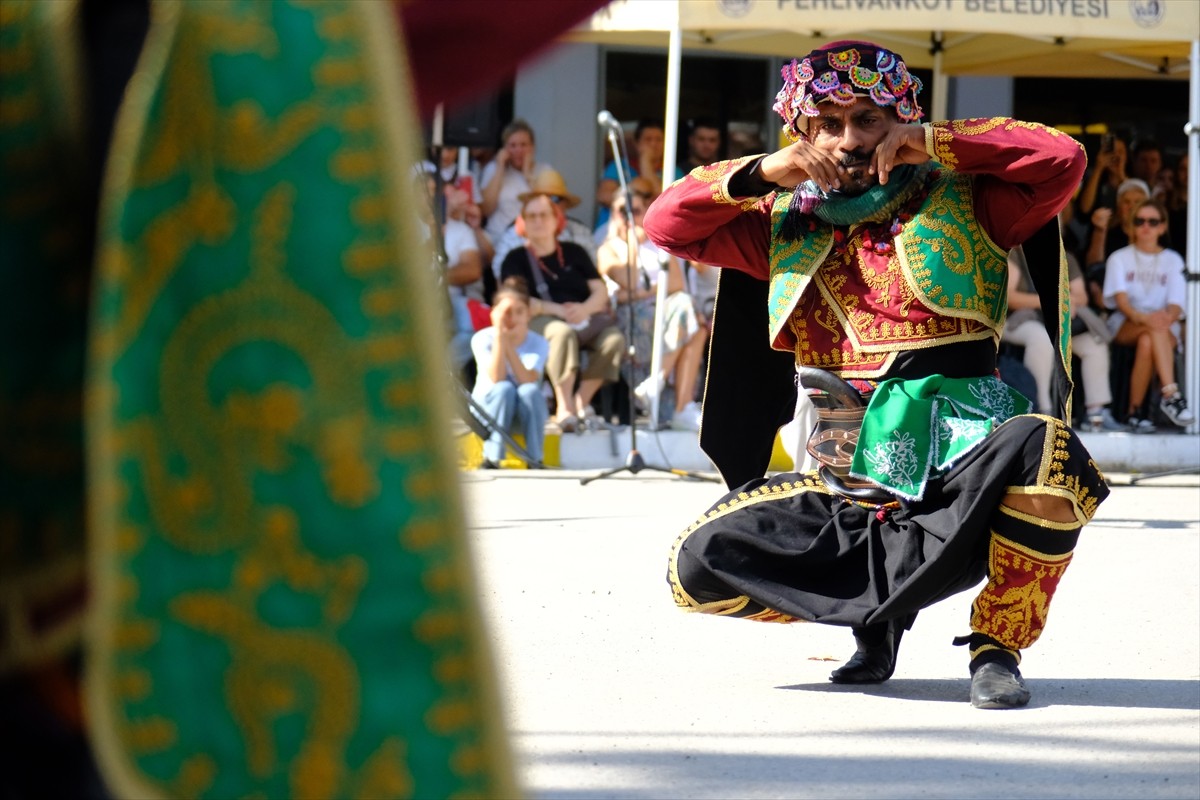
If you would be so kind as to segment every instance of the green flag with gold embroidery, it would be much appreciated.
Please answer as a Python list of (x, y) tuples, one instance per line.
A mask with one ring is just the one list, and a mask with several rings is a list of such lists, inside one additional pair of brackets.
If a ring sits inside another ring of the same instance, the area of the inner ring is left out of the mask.
[(115, 794), (218, 797), (482, 797), (514, 794), (466, 550), (453, 460), (444, 437), (446, 379), (430, 258), (413, 234), (407, 175), (416, 153), (398, 33), (387, 3), (185, 1), (154, 5), (151, 31), (116, 127), (105, 198), (92, 328), (87, 423), (96, 610), (87, 686), (93, 739)]

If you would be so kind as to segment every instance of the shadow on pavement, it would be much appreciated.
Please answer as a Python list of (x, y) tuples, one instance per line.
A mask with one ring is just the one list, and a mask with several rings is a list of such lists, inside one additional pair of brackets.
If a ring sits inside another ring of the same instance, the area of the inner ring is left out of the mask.
[[(1076, 706), (1159, 709), (1200, 710), (1200, 683), (1190, 680), (1145, 680), (1126, 678), (1081, 678), (1061, 679), (1051, 677), (1033, 678), (1027, 675), (1026, 681), (1034, 697), (1029, 707)], [(855, 693), (905, 700), (966, 703), (969, 698), (969, 679), (892, 679), (883, 684), (854, 687), (829, 683), (814, 683), (779, 686), (775, 688), (823, 693)]]

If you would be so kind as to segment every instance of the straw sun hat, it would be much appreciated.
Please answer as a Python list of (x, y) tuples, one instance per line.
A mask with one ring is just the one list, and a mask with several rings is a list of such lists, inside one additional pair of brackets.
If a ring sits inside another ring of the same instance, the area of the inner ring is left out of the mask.
[(536, 196), (545, 195), (557, 198), (560, 205), (565, 209), (573, 208), (580, 203), (580, 198), (568, 191), (564, 180), (560, 173), (555, 170), (547, 168), (539, 172), (532, 181), (530, 191), (519, 195), (518, 199), (523, 203)]

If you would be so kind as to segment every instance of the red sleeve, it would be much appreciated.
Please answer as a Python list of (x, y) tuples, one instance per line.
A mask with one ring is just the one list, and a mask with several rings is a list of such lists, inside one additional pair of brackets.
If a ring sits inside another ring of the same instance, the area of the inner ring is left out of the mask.
[(1082, 180), (1087, 163), (1082, 145), (1068, 135), (1039, 124), (1003, 118), (937, 121), (927, 126), (926, 149), (932, 157), (948, 168), (958, 172), (976, 175), (975, 208), (977, 218), (996, 244), (1007, 249), (1018, 245), (1057, 214), (1067, 203)]
[(729, 178), (741, 167), (755, 158), (748, 157), (698, 168), (666, 189), (651, 205), (644, 219), (644, 230), (651, 241), (677, 257), (714, 266), (733, 268), (763, 280), (769, 276), (768, 250), (769, 244), (771, 200), (773, 196), (736, 198), (728, 193)]

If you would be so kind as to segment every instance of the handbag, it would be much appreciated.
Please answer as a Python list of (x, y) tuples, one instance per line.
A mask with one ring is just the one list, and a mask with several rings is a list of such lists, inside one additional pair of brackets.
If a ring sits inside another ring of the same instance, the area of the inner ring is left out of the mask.
[(616, 317), (611, 312), (604, 311), (592, 315), (587, 321), (578, 326), (572, 326), (576, 331), (576, 335), (581, 346), (586, 347), (603, 331), (618, 324)]
[(1110, 343), (1113, 337), (1113, 333), (1108, 327), (1105, 320), (1090, 307), (1082, 306), (1076, 310), (1071, 329), (1072, 335), (1077, 335), (1088, 331), (1103, 343)]
[[(581, 346), (586, 347), (604, 330), (618, 324), (615, 315), (608, 311), (603, 311), (592, 315), (587, 321), (571, 326), (576, 332), (577, 338)], [(539, 298), (546, 299), (550, 298), (549, 288), (533, 253), (527, 246), (526, 251), (529, 260), (531, 272), (534, 278)]]

